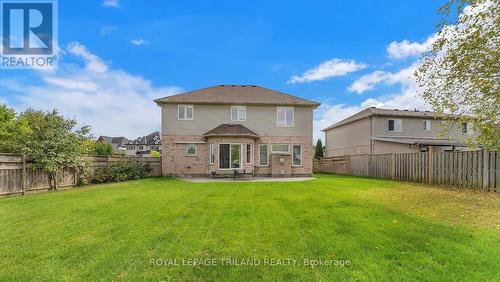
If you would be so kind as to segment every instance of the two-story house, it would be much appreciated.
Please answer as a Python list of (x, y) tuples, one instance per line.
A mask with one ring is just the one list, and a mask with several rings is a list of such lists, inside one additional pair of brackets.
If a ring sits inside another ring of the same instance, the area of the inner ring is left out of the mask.
[(123, 155), (126, 151), (126, 145), (129, 141), (127, 138), (123, 137), (100, 136), (97, 140), (96, 142), (104, 143), (108, 143), (112, 145), (113, 149), (113, 154)]
[(129, 140), (125, 146), (126, 150), (125, 155), (127, 156), (142, 157), (147, 157), (151, 156), (151, 151), (161, 152), (161, 138), (160, 133), (156, 131), (146, 136), (141, 136), (134, 140)]
[(236, 172), (247, 175), (260, 176), (303, 176), (312, 174), (312, 158), (313, 154), (312, 137), (313, 110), (318, 107), (318, 103), (261, 87), (249, 85), (220, 85), (154, 100), (161, 107), (162, 117), (162, 158), (164, 175), (199, 176), (232, 175)]
[(453, 124), (445, 131), (443, 130), (446, 121), (441, 117), (430, 111), (385, 109), (370, 107), (324, 129), (325, 135), (325, 157), (362, 154), (405, 153), (427, 151), (431, 146), (434, 151), (462, 150), (467, 149), (466, 140), (474, 135), (470, 124)]

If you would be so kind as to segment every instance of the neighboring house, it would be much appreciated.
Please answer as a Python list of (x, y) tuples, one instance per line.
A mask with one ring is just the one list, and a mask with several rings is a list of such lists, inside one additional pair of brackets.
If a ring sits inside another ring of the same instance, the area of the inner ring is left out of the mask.
[(221, 85), (154, 100), (162, 108), (162, 130), (163, 150), (162, 155), (163, 175), (180, 175), (203, 176), (207, 175), (220, 176), (232, 175), (236, 172), (248, 175), (261, 176), (303, 176), (312, 174), (312, 134), (313, 110), (318, 107), (318, 103), (261, 87), (248, 85)]
[(122, 137), (114, 137), (104, 136), (100, 136), (97, 140), (97, 142), (106, 143), (110, 143), (113, 147), (113, 153), (116, 154), (125, 154), (126, 149), (125, 144), (129, 142), (128, 138)]
[(129, 140), (126, 145), (126, 155), (128, 156), (145, 157), (149, 157), (152, 149), (153, 150), (161, 153), (161, 137), (159, 132), (154, 132), (148, 135), (140, 137), (134, 140)]
[(466, 139), (474, 136), (469, 123), (452, 125), (445, 133), (442, 129), (445, 121), (434, 113), (429, 111), (386, 109), (372, 107), (366, 109), (324, 129), (326, 146), (325, 157), (345, 155), (393, 153), (426, 152), (431, 146), (434, 151), (438, 151), (467, 150)]

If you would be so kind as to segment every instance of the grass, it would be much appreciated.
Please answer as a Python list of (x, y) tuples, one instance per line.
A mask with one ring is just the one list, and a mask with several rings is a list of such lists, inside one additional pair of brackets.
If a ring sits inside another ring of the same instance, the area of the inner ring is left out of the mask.
[[(162, 178), (93, 186), (61, 192), (0, 199), (0, 280), (151, 280), (155, 281), (200, 280), (378, 280), (477, 281), (498, 281), (500, 276), (500, 199), (498, 195), (465, 191), (453, 191), (411, 184), (351, 177), (320, 175), (314, 181), (287, 183), (194, 183)], [(350, 260), (350, 266), (303, 266), (304, 259)], [(217, 266), (199, 266), (182, 265), (192, 258), (214, 258)], [(234, 259), (241, 264), (241, 259), (252, 259), (258, 266), (221, 266), (223, 258)], [(296, 259), (296, 265), (269, 265), (271, 259)], [(151, 265), (151, 259), (176, 260), (178, 265)]]

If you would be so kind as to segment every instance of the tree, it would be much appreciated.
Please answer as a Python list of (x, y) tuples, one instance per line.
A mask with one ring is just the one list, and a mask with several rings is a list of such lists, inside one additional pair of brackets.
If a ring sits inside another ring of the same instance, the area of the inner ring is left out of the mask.
[(315, 147), (315, 154), (314, 158), (319, 160), (319, 159), (323, 158), (324, 154), (323, 151), (323, 145), (321, 139), (318, 139), (318, 140)]
[(11, 108), (4, 104), (0, 104), (0, 152), (9, 153), (14, 153), (15, 147), (14, 139), (13, 138), (17, 135), (22, 134), (28, 130), (27, 126), (25, 122), (21, 122), (17, 119), (16, 112)]
[(50, 188), (57, 189), (56, 179), (58, 171), (65, 167), (76, 168), (82, 154), (86, 152), (86, 142), (90, 129), (86, 126), (79, 128), (75, 128), (77, 123), (74, 119), (66, 119), (55, 110), (51, 112), (36, 111), (29, 109), (18, 116), (17, 122), (27, 126), (27, 130), (23, 130), (11, 138), (14, 145), (13, 151), (17, 153), (23, 154), (34, 162), (34, 168), (38, 168), (46, 171), (49, 175)]
[[(438, 27), (439, 31), (430, 51), (424, 54), (423, 61), (415, 73), (419, 85), (423, 90), (423, 97), (433, 108), (437, 113), (446, 117), (449, 123), (464, 122), (470, 122), (478, 136), (470, 141), (472, 145), (479, 145), (489, 149), (500, 150), (500, 47), (500, 37), (499, 33), (500, 21), (500, 2), (489, 0), (450, 0), (437, 11), (444, 16)], [(453, 17), (455, 10), (459, 16)]]
[(92, 152), (94, 155), (101, 156), (109, 156), (113, 154), (113, 147), (110, 143), (102, 142), (96, 142), (93, 144), (93, 148)]

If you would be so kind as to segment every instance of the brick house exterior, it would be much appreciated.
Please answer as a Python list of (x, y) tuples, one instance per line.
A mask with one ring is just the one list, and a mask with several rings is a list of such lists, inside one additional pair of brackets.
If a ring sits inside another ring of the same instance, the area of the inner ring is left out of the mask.
[(162, 108), (162, 166), (164, 175), (189, 176), (233, 176), (235, 172), (248, 176), (308, 176), (312, 174), (313, 151), (312, 136), (312, 126), (313, 110), (318, 107), (318, 103), (261, 87), (245, 85), (221, 85), (154, 100)]

